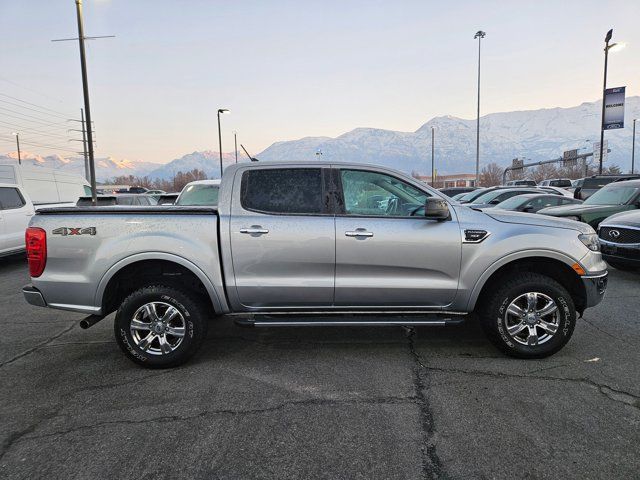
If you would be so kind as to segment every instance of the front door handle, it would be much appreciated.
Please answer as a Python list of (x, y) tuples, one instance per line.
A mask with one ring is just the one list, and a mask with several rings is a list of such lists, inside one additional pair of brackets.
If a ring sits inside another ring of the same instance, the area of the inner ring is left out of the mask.
[(250, 228), (246, 228), (240, 229), (240, 233), (247, 234), (257, 235), (268, 234), (270, 230), (257, 226), (253, 226)]
[(345, 236), (352, 237), (373, 237), (373, 232), (369, 232), (363, 229), (358, 229), (355, 231), (347, 231), (345, 232)]

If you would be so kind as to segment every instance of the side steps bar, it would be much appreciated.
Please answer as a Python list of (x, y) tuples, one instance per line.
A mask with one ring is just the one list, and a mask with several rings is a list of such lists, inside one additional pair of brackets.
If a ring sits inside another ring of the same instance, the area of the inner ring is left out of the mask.
[(362, 326), (446, 326), (460, 325), (465, 322), (465, 318), (451, 318), (445, 315), (433, 315), (435, 314), (417, 316), (413, 318), (407, 317), (400, 319), (396, 318), (392, 319), (373, 319), (365, 317), (359, 320), (355, 318), (350, 319), (321, 317), (316, 319), (302, 320), (299, 319), (305, 315), (301, 315), (291, 316), (289, 320), (280, 315), (276, 318), (271, 317), (267, 315), (259, 315), (258, 318), (239, 318), (235, 319), (235, 323), (240, 326), (247, 327), (324, 327), (335, 326), (339, 327)]

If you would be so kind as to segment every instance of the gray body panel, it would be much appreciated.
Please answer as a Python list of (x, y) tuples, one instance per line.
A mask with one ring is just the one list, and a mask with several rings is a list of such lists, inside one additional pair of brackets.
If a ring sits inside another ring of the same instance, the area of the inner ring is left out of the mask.
[[(588, 225), (562, 219), (510, 212), (480, 212), (461, 205), (409, 176), (382, 167), (339, 164), (392, 175), (432, 196), (447, 200), (451, 214), (448, 220), (438, 222), (425, 218), (358, 217), (346, 215), (274, 215), (245, 211), (240, 204), (240, 185), (242, 173), (248, 169), (288, 167), (335, 167), (332, 163), (270, 163), (240, 164), (226, 168), (220, 190), (220, 201), (217, 209), (168, 207), (77, 209), (61, 209), (36, 215), (30, 223), (47, 231), (48, 253), (47, 265), (42, 276), (31, 280), (50, 307), (101, 315), (103, 298), (109, 279), (125, 266), (137, 261), (157, 259), (173, 261), (189, 269), (201, 280), (210, 296), (216, 313), (271, 311), (391, 310), (410, 309), (465, 312), (472, 311), (483, 286), (492, 273), (510, 261), (530, 257), (543, 257), (560, 261), (569, 266), (579, 263), (590, 276), (606, 274), (606, 266), (599, 252), (591, 252), (578, 238), (578, 234), (594, 232)], [(95, 227), (96, 235), (67, 236), (53, 235), (51, 231), (60, 227)], [(466, 229), (488, 231), (489, 235), (480, 243), (465, 242)], [(370, 237), (347, 237), (344, 233), (361, 228), (374, 234)], [(240, 233), (246, 228), (269, 231), (265, 233)]]

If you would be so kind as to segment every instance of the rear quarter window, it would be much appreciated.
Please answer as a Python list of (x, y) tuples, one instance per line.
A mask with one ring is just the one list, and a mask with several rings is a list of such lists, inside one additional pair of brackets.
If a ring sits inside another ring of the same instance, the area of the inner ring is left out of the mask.
[(322, 172), (321, 168), (291, 168), (289, 169), (268, 169), (250, 170), (243, 173), (241, 184), (241, 206), (246, 210), (276, 214), (324, 214), (324, 198)]

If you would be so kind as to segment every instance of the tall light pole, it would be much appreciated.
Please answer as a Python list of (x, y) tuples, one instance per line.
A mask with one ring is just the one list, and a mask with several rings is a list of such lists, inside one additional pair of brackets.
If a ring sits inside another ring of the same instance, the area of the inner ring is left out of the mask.
[(434, 136), (435, 128), (433, 125), (431, 128), (431, 185), (434, 189), (435, 187), (435, 170), (434, 151)]
[(16, 137), (17, 148), (18, 158), (19, 164), (21, 164), (21, 156), (19, 140), (19, 134), (20, 133), (16, 132), (11, 133)]
[(624, 47), (624, 43), (617, 43), (609, 44), (612, 37), (613, 29), (610, 29), (605, 36), (605, 45), (604, 52), (605, 56), (604, 67), (604, 74), (602, 98), (601, 126), (600, 137), (600, 145), (599, 152), (600, 156), (598, 169), (600, 174), (602, 174), (603, 157), (605, 118), (605, 102), (607, 79), (608, 55), (609, 51), (614, 48), (618, 49)]
[(237, 137), (237, 132), (235, 131), (233, 132), (234, 136), (234, 140), (235, 154), (235, 162), (237, 165), (238, 161), (238, 156)]
[(480, 77), (481, 55), (481, 40), (486, 36), (486, 32), (480, 30), (474, 35), (474, 39), (478, 39), (478, 72), (477, 81), (478, 85), (477, 104), (477, 128), (476, 151), (476, 187), (479, 183), (479, 136), (480, 114)]
[(220, 172), (220, 178), (222, 178), (223, 170), (222, 144), (221, 137), (221, 128), (220, 115), (223, 114), (229, 113), (231, 112), (227, 109), (223, 108), (217, 110), (218, 131), (219, 135), (219, 150)]
[(633, 123), (632, 144), (632, 149), (631, 170), (631, 174), (635, 173), (634, 172), (635, 156), (635, 147), (636, 127), (636, 121), (639, 119), (633, 119)]

